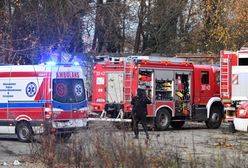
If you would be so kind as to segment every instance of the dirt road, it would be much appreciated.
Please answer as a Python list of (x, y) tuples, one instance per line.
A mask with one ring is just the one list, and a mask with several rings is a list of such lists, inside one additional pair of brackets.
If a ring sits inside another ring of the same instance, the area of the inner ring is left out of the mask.
[(237, 132), (233, 134), (228, 132), (228, 125), (224, 124), (222, 126), (220, 129), (212, 130), (206, 129), (205, 125), (201, 123), (192, 123), (186, 125), (183, 129), (179, 130), (173, 130), (162, 132), (151, 132), (152, 136), (151, 144), (153, 149), (158, 150), (164, 150), (176, 152), (179, 156), (185, 160), (194, 160), (197, 164), (197, 162), (207, 164), (208, 166), (204, 165), (203, 167), (247, 167), (248, 163), (248, 133)]
[(7, 167), (11, 167), (13, 164), (15, 160), (20, 162), (23, 166), (25, 161), (26, 160), (24, 160), (30, 152), (29, 144), (27, 143), (22, 143), (18, 141), (16, 136), (12, 135), (0, 135), (0, 166), (4, 166), (2, 165), (6, 163), (8, 164)]

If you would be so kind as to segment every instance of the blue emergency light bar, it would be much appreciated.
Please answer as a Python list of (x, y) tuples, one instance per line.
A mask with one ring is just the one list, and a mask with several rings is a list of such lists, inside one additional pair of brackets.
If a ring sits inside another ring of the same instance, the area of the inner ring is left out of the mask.
[(74, 66), (78, 66), (81, 64), (79, 62), (69, 63), (57, 63), (53, 61), (49, 61), (45, 63), (47, 64), (46, 65), (52, 66), (59, 65), (72, 65), (73, 63)]
[(81, 64), (79, 62), (75, 62), (73, 63), (75, 66), (79, 66)]
[(56, 65), (56, 62), (50, 61), (45, 63), (47, 64), (45, 65), (48, 65), (52, 66)]

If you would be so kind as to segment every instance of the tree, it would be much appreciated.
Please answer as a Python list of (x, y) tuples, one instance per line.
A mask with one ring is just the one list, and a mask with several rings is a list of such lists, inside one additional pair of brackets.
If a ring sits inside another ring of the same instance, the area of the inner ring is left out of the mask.
[(173, 54), (177, 52), (178, 52), (179, 46), (177, 42), (178, 34), (178, 20), (185, 7), (187, 3), (187, 0), (177, 0), (173, 1), (165, 0), (158, 0), (154, 9), (152, 17), (152, 20), (154, 20), (154, 25), (152, 26), (156, 28), (151, 30), (151, 41), (153, 37), (153, 39), (155, 43), (155, 49), (159, 52), (164, 52), (169, 54)]
[(202, 27), (199, 8), (200, 1), (190, 0), (185, 4), (183, 11), (179, 14), (177, 32), (177, 40), (176, 40), (178, 48), (178, 52), (197, 52), (199, 48), (199, 41), (201, 40), (202, 34)]
[(83, 52), (82, 29), (83, 29), (82, 20), (88, 8), (88, 2), (82, 1), (72, 0), (59, 1), (61, 0), (28, 1), (22, 0), (16, 1), (10, 0), (5, 4), (5, 10), (10, 5), (9, 20), (9, 25), (8, 33), (11, 44), (6, 49), (12, 52), (11, 57), (6, 63), (29, 64), (34, 63), (39, 61), (41, 57), (48, 60), (50, 53), (56, 51), (59, 56), (61, 52), (68, 52), (72, 53), (79, 52)]
[(226, 27), (225, 26), (226, 22), (225, 18), (225, 14), (224, 10), (226, 5), (227, 5), (227, 1), (224, 2), (220, 0), (204, 0), (206, 1), (202, 1), (202, 8), (201, 6), (203, 13), (203, 26), (204, 24), (203, 31), (204, 35), (202, 40), (203, 44), (203, 49), (206, 51), (212, 51), (217, 52), (220, 48), (224, 48), (228, 36)]
[[(140, 45), (142, 45), (141, 52), (148, 49), (154, 52), (158, 52), (175, 53), (179, 47), (176, 47), (177, 32), (178, 20), (179, 16), (182, 12), (187, 2), (186, 0), (179, 0), (175, 1), (165, 0), (140, 0), (140, 3), (138, 13), (138, 24), (136, 33), (136, 37), (134, 50), (136, 54), (140, 48)], [(142, 36), (142, 41), (141, 38), (141, 34)]]
[(104, 49), (108, 52), (112, 53), (119, 52), (124, 49), (121, 49), (121, 46), (124, 47), (123, 44), (125, 33), (125, 24), (127, 9), (126, 4), (126, 0), (120, 1), (122, 0), (106, 0), (106, 3), (103, 3), (103, 0), (97, 0), (96, 9), (95, 30), (92, 47), (92, 50), (96, 50), (97, 47), (97, 53), (101, 53)]
[(225, 49), (231, 49), (236, 50), (244, 45), (247, 41), (248, 34), (247, 27), (248, 2), (244, 0), (232, 0), (228, 1), (216, 0), (207, 0), (202, 2), (201, 6), (203, 13), (203, 29), (204, 35), (202, 39), (203, 47), (204, 51), (210, 51), (218, 54), (220, 50)]
[(0, 1), (0, 23), (3, 23), (1, 24), (0, 25), (0, 55), (2, 55), (2, 59), (1, 62), (4, 63), (6, 58), (5, 59), (6, 51), (5, 52), (6, 45), (6, 41), (7, 35), (6, 30), (7, 32), (7, 28), (6, 26), (8, 21), (7, 14), (5, 8), (5, 1)]
[(141, 35), (144, 34), (143, 27), (143, 26), (146, 16), (147, 12), (146, 14), (146, 0), (140, 0), (140, 2), (138, 3), (140, 3), (138, 11), (138, 24), (136, 34), (134, 46), (134, 53), (136, 54), (138, 53), (140, 49), (141, 39)]
[[(85, 52), (85, 40), (82, 38), (86, 33), (88, 37), (94, 35), (87, 40), (90, 45), (92, 50), (99, 54), (106, 52), (112, 53), (129, 52), (139, 53), (147, 51), (151, 52), (164, 53), (168, 55), (173, 55), (178, 52), (211, 52), (218, 53), (222, 49), (231, 49), (235, 50), (241, 47), (247, 42), (248, 35), (247, 22), (248, 5), (246, 0), (232, 0), (228, 1), (218, 0), (140, 0), (136, 1), (130, 0), (98, 0), (94, 1), (76, 0), (34, 0), (30, 1), (24, 0), (1, 0), (0, 5), (0, 23), (0, 52), (3, 63), (27, 64), (36, 63), (40, 60), (45, 60), (55, 53), (60, 56), (65, 52), (72, 53)], [(63, 59), (59, 56), (59, 60)]]
[(233, 0), (229, 2), (231, 3), (230, 4), (226, 11), (226, 15), (228, 18), (228, 25), (227, 23), (228, 28), (229, 38), (226, 45), (228, 49), (236, 50), (239, 49), (246, 44), (247, 46), (248, 40), (248, 1), (244, 0)]

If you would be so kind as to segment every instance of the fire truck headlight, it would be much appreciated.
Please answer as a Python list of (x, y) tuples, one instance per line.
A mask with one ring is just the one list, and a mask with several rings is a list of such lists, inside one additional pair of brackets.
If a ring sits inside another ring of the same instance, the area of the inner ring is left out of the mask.
[(45, 63), (47, 64), (46, 65), (52, 66), (56, 65), (56, 62), (50, 61)]
[(105, 102), (105, 99), (101, 98), (99, 98), (95, 100), (97, 101), (95, 102)]

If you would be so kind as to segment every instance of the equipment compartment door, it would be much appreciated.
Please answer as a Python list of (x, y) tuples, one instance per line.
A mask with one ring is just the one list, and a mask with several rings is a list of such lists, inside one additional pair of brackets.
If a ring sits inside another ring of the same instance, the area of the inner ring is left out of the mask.
[(173, 101), (174, 95), (174, 72), (171, 70), (155, 70), (155, 100), (158, 101)]
[(176, 78), (175, 85), (175, 116), (182, 116), (186, 117), (190, 116), (191, 110), (191, 73), (189, 72), (181, 72), (179, 71), (175, 73), (175, 80)]
[(108, 73), (107, 76), (107, 102), (112, 103), (121, 103), (123, 100), (123, 73)]

